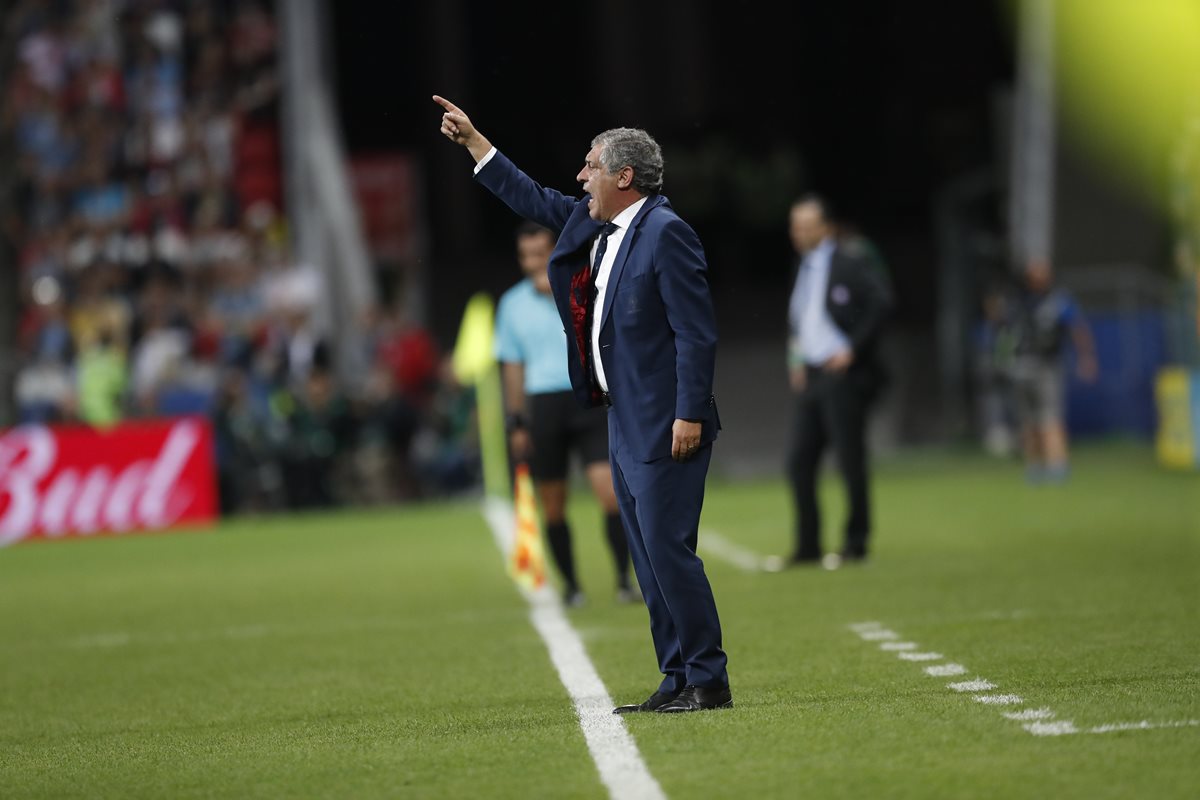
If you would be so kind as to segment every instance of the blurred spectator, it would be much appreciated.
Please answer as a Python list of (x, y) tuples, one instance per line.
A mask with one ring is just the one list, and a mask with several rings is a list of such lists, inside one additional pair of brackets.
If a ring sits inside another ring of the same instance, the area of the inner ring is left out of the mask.
[(153, 415), (158, 407), (158, 395), (168, 382), (180, 376), (191, 345), (191, 338), (181, 311), (176, 307), (165, 279), (155, 278), (143, 290), (138, 319), (136, 341), (131, 354), (131, 384), (132, 396), (138, 412), (143, 415)]
[(19, 419), (23, 423), (47, 423), (64, 421), (71, 416), (74, 404), (73, 379), (68, 365), (73, 361), (74, 350), (66, 316), (65, 300), (60, 280), (52, 272), (35, 278), (30, 289), (32, 303), (20, 323), (19, 342), (28, 356), (27, 362), (19, 369), (14, 387)]
[[(160, 0), (19, 0), (6, 10), (5, 25), (16, 43), (16, 65), (5, 77), (0, 123), (18, 150), (13, 172), (22, 309), (16, 397), (21, 421), (76, 421), (105, 426), (130, 416), (211, 414), (216, 431), (222, 511), (420, 495), (424, 484), (413, 463), (413, 444), (426, 429), (453, 454), (461, 451), (463, 413), (469, 419), (470, 400), (453, 389), (441, 396), (438, 350), (427, 331), (401, 318), (374, 318), (364, 333), (372, 342), (361, 365), (337, 365), (361, 377), (343, 391), (333, 383), (331, 355), (321, 314), (322, 270), (294, 263), (288, 251), (280, 176), (278, 33), (269, 2), (165, 3)], [(468, 485), (473, 472), (440, 467), (433, 487)], [(355, 492), (339, 492), (337, 474), (347, 464)]]
[(130, 329), (130, 311), (127, 301), (118, 293), (112, 291), (121, 280), (118, 267), (106, 262), (99, 262), (84, 269), (78, 276), (78, 291), (68, 320), (76, 351), (81, 354), (90, 349), (101, 336), (106, 336), (109, 346), (123, 354), (128, 344)]
[(973, 361), (978, 417), (985, 449), (994, 455), (1005, 456), (1013, 452), (1016, 438), (1015, 431), (1016, 424), (1012, 382), (1017, 332), (1010, 293), (1003, 283), (993, 283), (987, 287), (981, 301), (981, 317), (975, 327), (973, 335)]
[(1092, 383), (1099, 373), (1091, 331), (1074, 299), (1065, 289), (1054, 286), (1050, 264), (1043, 260), (1029, 262), (1024, 275), (1024, 285), (1016, 308), (1017, 339), (1013, 373), (1015, 395), (1020, 416), (1027, 478), (1032, 482), (1061, 482), (1067, 478), (1069, 470), (1068, 439), (1064, 420), (1065, 398), (1064, 356), (1068, 336), (1074, 346), (1076, 373), (1080, 379)]
[(79, 400), (79, 417), (85, 423), (96, 426), (110, 426), (122, 420), (122, 402), (126, 387), (126, 360), (124, 352), (116, 343), (116, 336), (109, 328), (102, 326), (97, 328), (94, 336), (81, 348), (77, 362), (77, 388)]
[(392, 379), (397, 390), (414, 409), (423, 410), (428, 408), (438, 385), (439, 357), (436, 346), (430, 334), (409, 317), (400, 311), (382, 320), (376, 340), (376, 358), (390, 370)]
[[(412, 446), (437, 378), (437, 354), (432, 338), (415, 326), (409, 326), (421, 344), (414, 348), (414, 358), (405, 358), (405, 347), (397, 340), (399, 336), (397, 320), (401, 314), (388, 315), (373, 307), (366, 310), (361, 321), (363, 348), (358, 361), (366, 376), (362, 386), (360, 413), (362, 424), (360, 444), (360, 473), (364, 483), (364, 501), (373, 502), (390, 497), (406, 499), (420, 496), (422, 488), (414, 467)], [(402, 390), (400, 380), (410, 381), (410, 385), (421, 389), (415, 393)], [(431, 366), (422, 366), (427, 359)]]
[(283, 477), (289, 508), (331, 507), (339, 500), (334, 480), (339, 454), (346, 452), (356, 432), (347, 401), (337, 390), (331, 373), (324, 365), (316, 364), (305, 376), (301, 390), (284, 402), (287, 433), (283, 454)]
[(213, 424), (218, 477), (218, 487), (221, 512), (227, 514), (240, 510), (263, 507), (270, 504), (269, 495), (273, 489), (281, 484), (278, 473), (270, 459), (263, 456), (269, 449), (269, 441), (251, 401), (246, 374), (238, 370), (228, 370), (220, 381), (213, 407)]
[(474, 387), (461, 385), (455, 377), (452, 358), (448, 356), (441, 361), (439, 369), (440, 379), (428, 413), (428, 424), (421, 429), (413, 444), (414, 459), (420, 473), (427, 482), (429, 492), (437, 495), (450, 494), (470, 487), (479, 483), (481, 467)]
[(219, 359), (223, 365), (250, 365), (252, 352), (261, 342), (265, 334), (265, 305), (261, 285), (256, 281), (254, 265), (244, 259), (235, 257), (221, 260), (214, 266), (214, 287), (211, 293), (206, 316), (206, 325), (218, 338)]

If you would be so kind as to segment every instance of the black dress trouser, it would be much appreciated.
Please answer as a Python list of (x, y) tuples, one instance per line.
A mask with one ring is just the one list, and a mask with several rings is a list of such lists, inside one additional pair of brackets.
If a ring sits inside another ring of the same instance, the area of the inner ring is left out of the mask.
[(871, 523), (866, 442), (867, 412), (874, 392), (868, 371), (853, 367), (844, 373), (832, 373), (810, 366), (807, 370), (806, 389), (797, 396), (797, 409), (787, 464), (787, 472), (793, 488), (796, 513), (796, 543), (795, 558), (807, 560), (821, 558), (821, 519), (817, 496), (817, 488), (821, 459), (827, 447), (831, 444), (848, 494), (849, 515), (846, 522), (843, 553), (853, 556), (865, 556)]

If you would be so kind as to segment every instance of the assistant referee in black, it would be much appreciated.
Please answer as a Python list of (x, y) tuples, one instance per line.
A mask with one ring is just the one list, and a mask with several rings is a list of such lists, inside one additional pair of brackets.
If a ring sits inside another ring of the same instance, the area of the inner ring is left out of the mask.
[(496, 354), (502, 368), (509, 442), (514, 459), (528, 461), (540, 504), (552, 556), (564, 582), (564, 603), (572, 608), (585, 602), (575, 568), (570, 529), (565, 517), (570, 453), (579, 453), (589, 483), (604, 512), (606, 533), (616, 568), (617, 602), (628, 603), (641, 598), (630, 582), (630, 555), (616, 500), (609, 461), (607, 417), (604, 408), (582, 408), (573, 396), (567, 366), (567, 339), (551, 293), (547, 266), (556, 241), (553, 232), (528, 221), (517, 230), (517, 256), (526, 278), (505, 293), (499, 303), (496, 322)]

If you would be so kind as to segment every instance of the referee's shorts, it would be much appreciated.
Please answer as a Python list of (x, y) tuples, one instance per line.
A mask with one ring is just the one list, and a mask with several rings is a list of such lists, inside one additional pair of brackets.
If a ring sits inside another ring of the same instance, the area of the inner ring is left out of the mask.
[(530, 394), (528, 400), (530, 432), (533, 450), (529, 464), (532, 478), (539, 481), (562, 480), (568, 476), (570, 452), (577, 452), (585, 466), (598, 462), (609, 462), (607, 412), (605, 408), (581, 408), (571, 391)]

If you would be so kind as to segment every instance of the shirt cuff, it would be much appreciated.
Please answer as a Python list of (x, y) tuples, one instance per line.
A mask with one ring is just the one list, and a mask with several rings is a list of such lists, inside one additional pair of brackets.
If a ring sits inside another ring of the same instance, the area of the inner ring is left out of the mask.
[(498, 150), (493, 146), (475, 165), (473, 174), (477, 175), (487, 164), (492, 159)]

